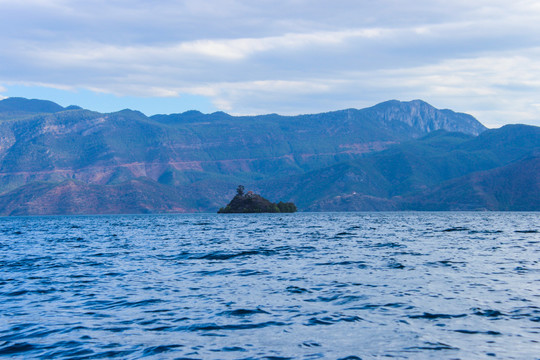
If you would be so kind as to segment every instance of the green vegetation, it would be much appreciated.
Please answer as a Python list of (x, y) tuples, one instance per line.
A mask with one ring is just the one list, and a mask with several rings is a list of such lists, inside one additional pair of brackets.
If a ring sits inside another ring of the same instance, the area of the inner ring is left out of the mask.
[[(515, 124), (488, 131), (471, 116), (434, 108), (420, 101), (407, 102), (391, 101), (361, 110), (350, 109), (321, 114), (290, 116), (231, 116), (224, 113), (205, 114), (195, 111), (178, 114), (147, 117), (143, 113), (127, 109), (115, 113), (101, 114), (73, 106), (66, 108), (47, 101), (10, 98), (0, 102), (0, 214), (39, 214), (157, 212), (214, 212), (231, 200), (230, 190), (238, 184), (257, 189), (264, 189), (264, 195), (272, 199), (287, 199), (295, 203), (273, 203), (244, 189), (220, 212), (294, 212), (297, 206), (305, 211), (351, 211), (425, 209), (468, 209), (511, 210), (539, 208), (538, 163), (540, 128)], [(527, 158), (535, 160), (516, 166)]]
[(294, 203), (285, 203), (281, 201), (277, 204), (273, 203), (259, 195), (249, 191), (244, 193), (245, 189), (243, 185), (239, 185), (237, 189), (237, 193), (235, 196), (227, 206), (219, 209), (218, 213), (292, 213), (298, 211)]
[(291, 202), (283, 203), (285, 202), (280, 201), (277, 205), (281, 213), (293, 213), (297, 211), (297, 208), (295, 204)]

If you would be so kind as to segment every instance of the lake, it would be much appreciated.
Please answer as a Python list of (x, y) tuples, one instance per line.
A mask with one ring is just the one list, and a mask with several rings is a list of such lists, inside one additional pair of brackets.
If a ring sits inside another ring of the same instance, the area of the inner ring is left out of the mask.
[(402, 213), (339, 213), (142, 215), (0, 218), (0, 357), (58, 359), (140, 358), (157, 359), (477, 359), (489, 358), (540, 359), (540, 213), (443, 213), (406, 212)]

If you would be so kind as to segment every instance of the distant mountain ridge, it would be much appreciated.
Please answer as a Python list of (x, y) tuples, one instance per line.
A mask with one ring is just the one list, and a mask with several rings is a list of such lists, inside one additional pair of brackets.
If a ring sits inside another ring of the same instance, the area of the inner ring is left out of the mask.
[[(282, 116), (275, 114), (252, 116), (239, 116), (235, 118), (251, 120), (270, 119), (277, 120), (300, 118), (314, 121), (322, 117), (336, 119), (340, 118), (357, 119), (375, 118), (387, 124), (399, 122), (404, 123), (419, 132), (426, 133), (441, 129), (478, 135), (487, 129), (470, 115), (449, 110), (438, 110), (422, 100), (415, 100), (408, 102), (401, 102), (394, 99), (365, 109), (349, 109), (317, 114), (289, 116)], [(223, 112), (217, 112), (210, 114), (204, 114), (194, 109), (180, 114), (164, 115), (155, 115), (150, 118), (166, 124), (199, 122), (206, 121), (230, 119), (235, 117)]]
[(0, 101), (0, 113), (10, 112), (31, 113), (53, 113), (65, 110), (65, 108), (51, 101), (46, 100), (30, 99), (15, 97), (11, 97)]
[[(298, 202), (299, 210), (328, 210), (336, 207), (328, 204), (333, 196), (345, 195), (365, 175), (374, 189), (364, 186), (361, 194), (391, 208), (397, 206), (395, 196), (437, 186), (441, 182), (466, 174), (451, 167), (446, 170), (426, 166), (433, 174), (415, 175), (420, 181), (391, 179), (392, 163), (383, 171), (385, 156), (401, 146), (409, 147), (412, 152), (427, 141), (423, 137), (437, 131), (460, 132), (433, 146), (450, 147), (460, 143), (462, 147), (453, 153), (472, 153), (486, 157), (499, 157), (505, 161), (469, 160), (470, 173), (508, 164), (517, 159), (507, 156), (504, 150), (522, 146), (516, 141), (527, 141), (509, 138), (510, 130), (503, 130), (504, 134), (486, 128), (470, 115), (437, 109), (420, 100), (406, 102), (390, 101), (364, 109), (350, 109), (310, 115), (282, 116), (274, 114), (255, 116), (234, 116), (221, 112), (210, 114), (191, 111), (180, 114), (147, 116), (140, 112), (127, 109), (114, 113), (104, 114), (72, 106), (65, 108), (48, 101), (11, 98), (0, 101), (0, 214), (112, 213), (117, 212), (175, 212), (214, 211), (225, 204), (238, 184), (250, 186), (268, 198), (289, 201), (302, 192), (305, 197)], [(501, 151), (487, 154), (480, 150), (487, 145), (481, 142), (500, 142)], [(325, 191), (315, 185), (323, 183), (328, 170), (338, 175)], [(425, 158), (419, 153), (410, 158), (419, 161), (416, 174), (422, 174), (422, 162), (433, 163), (433, 157)], [(354, 163), (362, 172), (346, 171), (341, 174), (332, 169), (346, 168)], [(359, 210), (357, 205), (339, 208), (345, 210)], [(395, 164), (400, 165), (399, 154), (395, 152)], [(301, 183), (306, 191), (294, 190)], [(535, 138), (527, 149), (537, 145)]]

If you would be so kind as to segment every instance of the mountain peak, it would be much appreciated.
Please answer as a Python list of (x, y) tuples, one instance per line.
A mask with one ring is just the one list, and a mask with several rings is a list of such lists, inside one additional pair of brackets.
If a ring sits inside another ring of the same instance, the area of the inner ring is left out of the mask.
[(37, 113), (54, 113), (59, 112), (64, 110), (64, 108), (56, 103), (47, 100), (31, 99), (24, 98), (20, 97), (11, 97), (0, 101), (0, 112), (14, 112)]
[(396, 100), (392, 100), (380, 103), (365, 110), (373, 113), (373, 115), (389, 123), (396, 122), (404, 123), (425, 133), (441, 129), (446, 131), (467, 133), (474, 135), (478, 135), (487, 129), (471, 115), (460, 113), (445, 109), (441, 110), (434, 107), (428, 103), (422, 100), (417, 99), (412, 101), (404, 102)]
[(133, 110), (128, 108), (121, 110), (120, 111), (111, 113), (111, 114), (115, 114), (127, 116), (144, 117), (146, 117), (147, 116), (143, 113), (137, 110)]

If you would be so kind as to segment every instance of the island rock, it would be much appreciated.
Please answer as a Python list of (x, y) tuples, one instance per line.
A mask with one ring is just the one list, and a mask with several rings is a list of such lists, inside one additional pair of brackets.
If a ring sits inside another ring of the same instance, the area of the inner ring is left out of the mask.
[(244, 188), (241, 184), (237, 189), (237, 193), (227, 206), (219, 209), (218, 213), (292, 213), (298, 211), (294, 203), (290, 202), (285, 203), (281, 201), (278, 203), (273, 203), (259, 195), (249, 191), (244, 194)]

